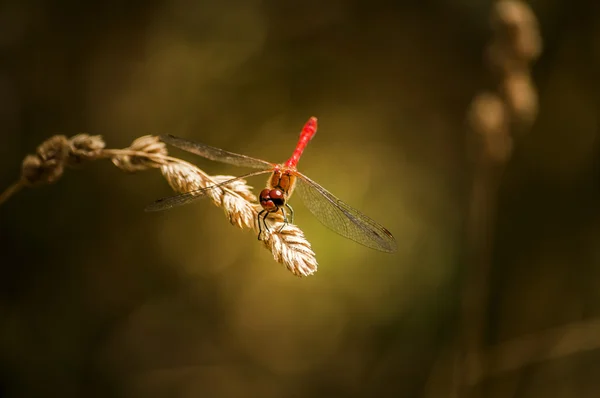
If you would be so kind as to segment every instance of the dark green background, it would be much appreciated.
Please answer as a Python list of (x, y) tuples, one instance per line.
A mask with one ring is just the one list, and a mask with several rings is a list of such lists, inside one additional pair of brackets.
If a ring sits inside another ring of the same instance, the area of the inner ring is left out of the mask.
[[(296, 220), (314, 247), (321, 267), (315, 276), (298, 280), (273, 260), (252, 233), (230, 227), (220, 211), (207, 201), (160, 214), (143, 213), (144, 205), (171, 192), (156, 170), (127, 176), (105, 160), (87, 164), (80, 170), (69, 170), (56, 185), (21, 192), (0, 208), (0, 397), (447, 397), (450, 385), (450, 368), (462, 289), (461, 236), (470, 175), (466, 147), (465, 113), (474, 94), (494, 86), (482, 55), (489, 38), (489, 1), (257, 1), (8, 1), (0, 3), (0, 187), (18, 178), (21, 159), (51, 134), (102, 133), (110, 148), (120, 148), (144, 134), (170, 133), (280, 163), (290, 155), (301, 127), (310, 115), (319, 116), (320, 128), (300, 162), (300, 169), (346, 201), (387, 226), (399, 240), (399, 253), (390, 255), (368, 250), (325, 229), (295, 199)], [(501, 186), (489, 301), (486, 305), (486, 343), (490, 346), (531, 333), (596, 317), (600, 311), (600, 255), (598, 105), (600, 18), (594, 1), (534, 1), (545, 48), (532, 73), (540, 98), (540, 114), (531, 132), (519, 138)], [(598, 352), (591, 349), (507, 372), (484, 381), (484, 397), (596, 397), (600, 392)], [(244, 171), (175, 152), (213, 174), (235, 174)], [(249, 181), (262, 188), (264, 178)]]

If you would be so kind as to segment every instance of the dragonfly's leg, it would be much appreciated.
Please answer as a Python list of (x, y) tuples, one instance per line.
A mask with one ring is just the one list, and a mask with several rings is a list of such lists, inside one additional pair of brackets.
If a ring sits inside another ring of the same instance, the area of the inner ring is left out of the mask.
[[(284, 219), (284, 222), (278, 231), (279, 234), (288, 223), (289, 223), (288, 220), (287, 214), (284, 207), (282, 207), (280, 208)], [(293, 214), (292, 215), (293, 217)]]
[[(266, 210), (261, 210), (263, 211), (259, 212), (257, 216), (259, 228), (258, 240), (262, 240), (261, 239), (262, 234), (268, 232), (269, 228), (266, 222), (269, 212)], [(262, 226), (264, 226), (264, 231), (261, 226), (261, 222), (262, 222)], [(261, 216), (264, 212), (264, 217), (263, 215), (261, 220)]]
[(284, 205), (289, 209), (290, 213), (290, 217), (291, 219), (290, 223), (293, 224), (294, 222), (294, 211), (292, 207), (287, 203)]
[(263, 231), (261, 223), (261, 216), (266, 210), (262, 209), (257, 215), (257, 222), (259, 231), (258, 234), (258, 240), (261, 240), (261, 236)]
[(265, 228), (265, 231), (269, 232), (269, 228), (266, 222), (266, 220), (269, 214), (269, 211), (265, 210), (264, 211), (265, 213), (263, 217), (263, 224)]

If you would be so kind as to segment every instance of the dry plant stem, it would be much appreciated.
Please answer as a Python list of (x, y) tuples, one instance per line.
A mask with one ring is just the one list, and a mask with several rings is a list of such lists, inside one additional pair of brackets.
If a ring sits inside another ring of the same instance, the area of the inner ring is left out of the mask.
[(112, 159), (118, 156), (123, 156), (138, 157), (147, 159), (152, 161), (156, 163), (155, 168), (159, 167), (170, 162), (175, 162), (188, 163), (183, 160), (166, 155), (158, 154), (147, 153), (139, 151), (126, 149), (105, 149), (98, 155), (97, 159)]
[(489, 291), (489, 278), (491, 267), (493, 234), (496, 212), (496, 199), (503, 165), (494, 165), (483, 158), (479, 161), (473, 177), (472, 188), (470, 195), (469, 212), (467, 216), (467, 229), (466, 244), (468, 248), (466, 255), (467, 264), (471, 265), (464, 278), (465, 288), (463, 293), (462, 304), (463, 321), (462, 328), (462, 349), (461, 396), (465, 394), (465, 390), (474, 384), (474, 374), (484, 371), (487, 364), (483, 356), (487, 320), (486, 315)]
[(486, 349), (485, 342), (489, 288), (489, 277), (492, 266), (493, 247), (492, 247), (497, 195), (502, 172), (511, 155), (515, 133), (526, 131), (531, 125), (537, 113), (537, 96), (530, 77), (529, 64), (538, 57), (541, 51), (541, 40), (535, 16), (527, 5), (517, 0), (499, 0), (493, 5), (491, 22), (494, 34), (486, 52), (491, 71), (495, 73), (499, 81), (497, 92), (481, 93), (474, 98), (468, 116), (469, 128), (477, 142), (473, 176), (466, 218), (465, 255), (466, 264), (461, 309), (461, 331), (459, 341), (458, 370), (453, 393), (457, 396), (482, 396), (479, 386), (480, 375), (487, 374), (489, 363), (484, 354)]
[[(226, 182), (235, 177), (229, 176), (210, 176), (195, 166), (183, 160), (169, 156), (164, 143), (154, 136), (144, 136), (135, 140), (129, 148), (121, 149), (104, 149), (104, 142), (100, 136), (90, 136), (86, 134), (79, 134), (69, 139), (61, 135), (51, 137), (39, 146), (35, 155), (27, 155), (23, 162), (21, 179), (10, 186), (0, 195), (0, 205), (24, 187), (54, 183), (61, 177), (66, 167), (75, 167), (87, 161), (102, 159), (110, 159), (114, 165), (126, 172), (135, 172), (158, 168), (175, 192), (186, 193)], [(296, 276), (307, 276), (316, 272), (318, 265), (310, 244), (298, 227), (290, 224), (284, 224), (281, 216), (277, 214), (269, 214), (267, 221), (270, 226), (263, 239), (264, 246), (271, 251), (275, 260), (283, 264)], [(257, 231), (256, 223), (259, 207), (256, 203), (256, 198), (244, 180), (240, 179), (210, 190), (207, 195), (212, 199), (213, 203), (223, 209), (231, 224)]]
[(12, 184), (7, 188), (0, 194), (0, 205), (1, 205), (5, 202), (12, 196), (19, 192), (24, 186), (23, 182), (20, 180)]

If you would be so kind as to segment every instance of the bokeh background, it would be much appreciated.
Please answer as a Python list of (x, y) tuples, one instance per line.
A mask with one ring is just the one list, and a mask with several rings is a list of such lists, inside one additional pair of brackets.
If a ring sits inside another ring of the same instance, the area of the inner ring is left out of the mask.
[[(315, 114), (321, 127), (299, 163), (302, 171), (394, 232), (400, 251), (392, 255), (368, 250), (327, 230), (295, 199), (296, 221), (311, 242), (321, 268), (314, 276), (298, 279), (274, 261), (252, 233), (229, 226), (221, 211), (207, 201), (158, 214), (143, 213), (144, 205), (171, 192), (157, 170), (128, 175), (102, 160), (68, 171), (57, 184), (23, 191), (0, 207), (0, 397), (447, 397), (456, 392), (456, 358), (465, 315), (461, 304), (469, 269), (462, 254), (472, 171), (465, 119), (472, 97), (495, 84), (482, 54), (491, 34), (489, 18), (492, 1), (457, 0), (397, 1), (275, 1), (267, 0), (86, 2), (30, 0), (4, 0), (0, 5), (0, 188), (18, 179), (21, 159), (52, 134), (101, 133), (110, 148), (123, 148), (140, 135), (170, 133), (280, 163), (289, 157), (304, 121)], [(600, 16), (594, 1), (532, 1), (544, 42), (543, 52), (531, 71), (539, 97), (539, 114), (531, 130), (519, 137), (501, 180), (488, 293), (483, 299), (484, 348), (493, 348), (530, 336), (516, 352), (527, 358), (482, 380), (460, 396), (517, 397), (596, 397), (600, 392), (600, 333), (580, 333), (563, 355), (561, 335), (544, 347), (529, 347), (549, 330), (576, 325), (586, 331), (600, 313), (600, 251), (598, 108), (600, 44)], [(212, 174), (236, 174), (244, 171), (174, 151)], [(261, 189), (264, 177), (249, 182)]]

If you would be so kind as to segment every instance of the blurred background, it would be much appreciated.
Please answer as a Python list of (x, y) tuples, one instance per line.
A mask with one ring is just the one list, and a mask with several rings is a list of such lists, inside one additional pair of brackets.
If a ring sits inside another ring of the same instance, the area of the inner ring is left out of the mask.
[[(105, 159), (70, 170), (54, 185), (25, 190), (0, 206), (0, 397), (353, 397), (596, 397), (600, 392), (600, 327), (600, 249), (598, 107), (600, 56), (600, 14), (594, 1), (532, 1), (545, 46), (531, 73), (540, 111), (529, 130), (517, 137), (494, 196), (497, 212), (487, 270), (478, 278), (478, 266), (464, 251), (474, 170), (466, 118), (473, 97), (497, 84), (483, 55), (493, 33), (489, 23), (492, 1), (457, 0), (397, 1), (277, 1), (267, 0), (86, 2), (30, 0), (0, 2), (0, 190), (19, 178), (21, 159), (53, 134), (101, 133), (109, 148), (124, 148), (141, 135), (169, 133), (279, 163), (290, 156), (303, 123), (312, 115), (319, 117), (319, 131), (300, 160), (299, 169), (345, 201), (385, 225), (398, 239), (398, 253), (386, 254), (367, 249), (326, 229), (293, 197), (296, 221), (313, 245), (320, 267), (314, 276), (298, 279), (273, 260), (251, 232), (233, 228), (209, 200), (162, 213), (143, 213), (145, 205), (172, 192), (158, 171), (124, 174)], [(466, 371), (456, 363), (466, 356), (471, 324), (486, 362), (475, 366), (478, 380), (458, 389)], [(191, 161), (210, 174), (240, 174), (245, 171), (172, 150), (172, 154)], [(481, 307), (475, 314), (468, 310), (469, 296)], [(248, 182), (261, 189), (266, 179), (259, 177)]]

